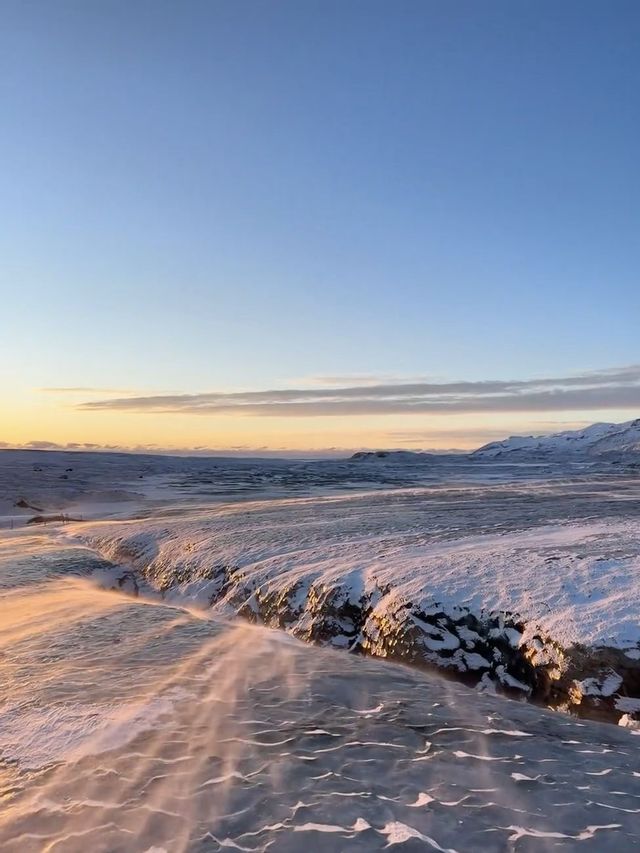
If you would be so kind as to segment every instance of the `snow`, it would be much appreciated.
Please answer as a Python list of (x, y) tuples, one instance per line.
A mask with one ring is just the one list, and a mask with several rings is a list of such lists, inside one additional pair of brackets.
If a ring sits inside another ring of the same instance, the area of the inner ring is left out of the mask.
[(188, 696), (184, 690), (175, 688), (151, 700), (125, 704), (79, 704), (55, 705), (50, 708), (25, 708), (24, 703), (18, 704), (7, 703), (3, 708), (0, 730), (0, 749), (5, 760), (19, 761), (26, 767), (33, 769), (45, 767), (53, 761), (106, 752), (131, 741), (140, 733), (154, 729), (159, 719), (171, 711), (175, 702)]
[(580, 430), (571, 430), (543, 436), (513, 436), (507, 439), (485, 445), (474, 452), (473, 457), (486, 459), (522, 454), (540, 454), (557, 456), (579, 454), (599, 455), (614, 452), (627, 452), (640, 453), (640, 418), (623, 423), (597, 423)]
[(624, 697), (617, 697), (615, 703), (617, 709), (629, 714), (640, 713), (640, 698)]
[[(576, 686), (584, 696), (596, 696), (611, 697), (621, 686), (623, 681), (622, 677), (611, 670), (603, 679), (597, 679), (592, 677), (576, 682)], [(615, 706), (623, 710), (618, 704), (618, 699)]]
[[(79, 483), (23, 477), (22, 484), (54, 502), (59, 481), (66, 500), (118, 489), (131, 499), (102, 503), (109, 518), (1, 532), (0, 546), (11, 553), (2, 570), (7, 614), (16, 607), (15, 579), (56, 589), (78, 632), (51, 618), (38, 587), (24, 610), (27, 625), (39, 613), (45, 627), (33, 649), (21, 640), (4, 668), (16, 676), (0, 729), (0, 747), (9, 760), (34, 768), (75, 755), (79, 762), (46, 771), (47, 796), (56, 810), (50, 817), (37, 773), (32, 823), (53, 823), (60, 843), (108, 805), (110, 815), (149, 824), (147, 778), (153, 786), (152, 830), (135, 836), (147, 853), (176, 848), (157, 833), (181, 802), (231, 821), (219, 833), (224, 847), (341, 849), (361, 833), (361, 848), (478, 850), (490, 839), (497, 847), (573, 844), (599, 834), (595, 844), (619, 850), (634, 831), (633, 744), (639, 734), (636, 666), (640, 580), (640, 478), (627, 475), (518, 478), (488, 485), (474, 475), (462, 484), (458, 466), (426, 486), (408, 477), (393, 487), (381, 479), (356, 489), (338, 467), (230, 466), (147, 472), (139, 494), (133, 485), (136, 459), (109, 475), (106, 465), (79, 473)], [(529, 651), (549, 654), (548, 636), (560, 645), (616, 645), (628, 654), (620, 671), (627, 681), (612, 669), (624, 656), (603, 651), (604, 665), (567, 676), (597, 686), (592, 698), (602, 716), (610, 708), (625, 729), (592, 725), (489, 696), (502, 685), (529, 697), (539, 675), (520, 665)], [(400, 628), (405, 629), (420, 662), (457, 668), (477, 692), (421, 672), (344, 653), (357, 648), (408, 662)], [(101, 584), (135, 576), (142, 603), (82, 583), (83, 598), (70, 598), (64, 578), (72, 558), (75, 569), (100, 565)], [(21, 793), (15, 820), (19, 848), (28, 816)], [(238, 615), (282, 629), (276, 633), (220, 618)], [(602, 835), (613, 808), (621, 831), (614, 839)], [(0, 477), (0, 490), (11, 499), (18, 474)], [(94, 597), (110, 603), (92, 620), (85, 610)], [(346, 651), (305, 647), (286, 633)], [(115, 562), (112, 570), (79, 543), (86, 543)], [(45, 564), (47, 573), (28, 576), (33, 562)], [(357, 464), (353, 467), (396, 470), (392, 464)], [(51, 561), (41, 542), (50, 542), (59, 556)], [(35, 653), (38, 668), (26, 669), (24, 658)], [(212, 496), (201, 493), (202, 479), (211, 479)], [(202, 821), (188, 824), (202, 837)], [(118, 619), (103, 618), (117, 607)]]
[[(14, 527), (25, 523), (36, 514), (63, 514), (82, 519), (126, 518), (150, 512), (169, 503), (194, 506), (255, 498), (279, 498), (442, 484), (478, 484), (505, 483), (544, 477), (556, 480), (584, 467), (583, 462), (549, 465), (537, 459), (530, 463), (518, 459), (511, 465), (491, 456), (423, 454), (404, 451), (366, 454), (354, 459), (309, 461), (278, 459), (258, 459), (156, 456), (139, 454), (9, 450), (0, 449), (0, 528)], [(593, 471), (609, 472), (609, 467), (596, 459), (590, 463)]]
[[(167, 525), (166, 520), (82, 528), (81, 537), (117, 561), (131, 556), (138, 565), (152, 563), (158, 570), (167, 569), (179, 577), (186, 566), (193, 575), (205, 577), (217, 564), (241, 568), (245, 585), (283, 595), (295, 587), (289, 606), (294, 613), (329, 591), (341, 602), (356, 605), (368, 596), (375, 595), (377, 612), (388, 611), (399, 601), (410, 602), (428, 614), (442, 611), (455, 615), (463, 608), (477, 614), (515, 614), (527, 622), (524, 635), (507, 626), (503, 632), (513, 648), (539, 632), (563, 645), (612, 646), (634, 652), (640, 641), (640, 525), (635, 521), (604, 520), (591, 522), (543, 525), (534, 529), (503, 534), (490, 533), (434, 543), (429, 536), (408, 536), (404, 529), (394, 533), (394, 507), (361, 497), (355, 498), (257, 502), (217, 509)], [(424, 626), (431, 649), (456, 649), (461, 641), (445, 630), (435, 633), (432, 625)], [(347, 521), (355, 513), (366, 516), (365, 509), (377, 516), (374, 530)]]
[[(426, 662), (476, 676), (487, 690), (486, 670), (503, 685), (522, 691), (530, 690), (518, 661), (558, 670), (564, 653), (576, 648), (621, 650), (631, 672), (640, 656), (640, 481), (633, 471), (621, 474), (611, 468), (503, 465), (477, 461), (415, 466), (341, 461), (306, 463), (275, 461), (140, 458), (92, 459), (86, 453), (70, 467), (69, 454), (53, 454), (36, 467), (30, 454), (0, 453), (0, 496), (8, 507), (23, 493), (27, 503), (50, 508), (100, 506), (100, 519), (53, 526), (46, 532), (85, 543), (114, 563), (135, 568), (170, 603), (212, 610), (225, 618), (237, 615), (283, 629), (303, 639), (410, 661)], [(576, 674), (575, 695), (614, 700), (615, 694), (630, 692), (607, 667)], [(589, 436), (611, 437), (607, 425), (594, 425)], [(73, 480), (59, 480), (62, 465), (73, 468)], [(108, 502), (106, 495), (128, 496)]]

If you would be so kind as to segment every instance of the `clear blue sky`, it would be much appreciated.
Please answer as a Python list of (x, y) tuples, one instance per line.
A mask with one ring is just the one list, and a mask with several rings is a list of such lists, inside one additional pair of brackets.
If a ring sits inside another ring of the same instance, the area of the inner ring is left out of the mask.
[(141, 392), (261, 389), (315, 375), (385, 374), (471, 380), (536, 377), (640, 362), (640, 5), (636, 2), (429, 2), (277, 0), (262, 2), (4, 0), (2, 13), (0, 242), (3, 369), (10, 386), (104, 386)]

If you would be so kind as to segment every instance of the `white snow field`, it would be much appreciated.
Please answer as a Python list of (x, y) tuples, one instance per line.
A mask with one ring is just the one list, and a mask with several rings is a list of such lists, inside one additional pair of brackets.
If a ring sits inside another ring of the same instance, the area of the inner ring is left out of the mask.
[[(165, 520), (72, 528), (73, 532), (111, 558), (145, 569), (147, 575), (173, 579), (191, 578), (180, 583), (180, 594), (202, 604), (224, 606), (225, 596), (218, 598), (221, 582), (214, 572), (221, 566), (241, 575), (244, 586), (260, 594), (293, 595), (287, 606), (290, 614), (304, 621), (310, 599), (335, 594), (356, 607), (365, 598), (375, 599), (372, 615), (390, 611), (406, 601), (426, 612), (444, 612), (454, 617), (463, 609), (479, 615), (514, 614), (526, 622), (524, 640), (542, 633), (563, 645), (610, 646), (627, 651), (632, 659), (640, 655), (640, 527), (636, 521), (604, 521), (542, 525), (532, 530), (462, 536), (451, 541), (424, 532), (419, 520), (411, 530), (396, 517), (399, 502), (384, 494), (372, 497), (322, 498), (259, 502), (219, 508), (168, 525)], [(415, 514), (421, 510), (423, 494), (416, 491), (401, 496)], [(353, 526), (365, 513), (376, 519), (373, 531), (371, 521)], [(341, 634), (331, 638), (334, 645), (346, 645)], [(443, 641), (432, 641), (435, 650)]]
[[(553, 488), (535, 483), (526, 485), (372, 492), (347, 496), (258, 501), (214, 507), (182, 518), (86, 525), (70, 531), (113, 562), (132, 566), (169, 600), (185, 599), (225, 615), (235, 613), (286, 630), (304, 639), (476, 676), (488, 687), (491, 683), (575, 704), (608, 692), (602, 684), (621, 666), (630, 673), (627, 688), (635, 687), (636, 662), (640, 660), (640, 523), (635, 518), (591, 518), (549, 523), (542, 509), (572, 503), (571, 489), (564, 483)], [(584, 672), (573, 672), (572, 649), (608, 650), (602, 660), (587, 658)], [(518, 510), (527, 512), (526, 525), (518, 521)], [(589, 689), (580, 690), (580, 683), (589, 676)], [(625, 491), (625, 511), (633, 505)], [(621, 652), (614, 665), (609, 656)]]
[[(639, 601), (640, 481), (633, 464), (587, 463), (555, 465), (382, 457), (326, 462), (191, 459), (95, 454), (0, 452), (0, 683), (0, 847), (4, 853), (211, 853), (232, 850), (281, 853), (442, 849), (451, 853), (569, 850), (616, 853), (637, 848), (640, 781)], [(535, 706), (535, 702), (576, 712), (568, 715)], [(495, 690), (533, 702), (505, 700)]]
[(289, 462), (282, 460), (193, 459), (99, 454), (31, 454), (14, 451), (0, 454), (6, 525), (53, 519), (47, 526), (52, 535), (70, 537), (132, 572), (127, 584), (154, 590), (166, 599), (281, 628), (304, 640), (444, 670), (484, 689), (503, 689), (555, 706), (634, 719), (636, 697), (640, 696), (640, 480), (633, 463), (515, 464), (452, 458), (375, 456), (323, 462)]

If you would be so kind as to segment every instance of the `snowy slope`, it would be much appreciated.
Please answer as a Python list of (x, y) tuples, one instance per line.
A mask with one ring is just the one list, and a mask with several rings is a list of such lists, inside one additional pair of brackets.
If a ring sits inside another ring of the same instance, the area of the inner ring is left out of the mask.
[[(613, 647), (640, 655), (640, 559), (637, 521), (612, 519), (544, 525), (510, 533), (489, 532), (441, 541), (420, 531), (420, 502), (416, 492), (415, 518), (397, 519), (398, 506), (368, 496), (260, 502), (225, 507), (168, 524), (167, 519), (80, 527), (76, 534), (107, 557), (142, 568), (164, 590), (174, 589), (202, 604), (215, 600), (221, 612), (236, 608), (239, 593), (243, 604), (256, 595), (278, 602), (276, 617), (287, 616), (294, 630), (314, 619), (336, 619), (336, 613), (323, 609), (328, 597), (341, 599), (355, 607), (364, 599), (375, 600), (374, 616), (386, 619), (399, 607), (414, 606), (422, 611), (455, 615), (463, 609), (478, 616), (513, 613), (526, 623), (525, 638), (541, 633), (568, 649), (575, 645)], [(347, 646), (353, 643), (351, 619), (326, 636), (333, 646)]]
[(475, 451), (471, 457), (478, 459), (493, 459), (505, 456), (540, 456), (551, 457), (580, 456), (584, 455), (592, 457), (608, 453), (640, 453), (640, 418), (620, 424), (606, 423), (597, 423), (580, 430), (565, 431), (549, 435), (537, 436), (513, 436), (505, 440), (488, 444)]
[(421, 488), (250, 501), (206, 508), (175, 516), (67, 526), (65, 530), (114, 563), (131, 568), (170, 603), (208, 608), (221, 617), (239, 616), (290, 632), (299, 639), (449, 671), (472, 683), (524, 692), (557, 708), (608, 701), (611, 714), (624, 710), (613, 705), (622, 696), (640, 700), (640, 507), (640, 482), (628, 478), (599, 484), (594, 480)]
[[(168, 603), (204, 607), (223, 617), (238, 616), (284, 629), (300, 639), (445, 670), (483, 686), (518, 690), (554, 707), (582, 706), (584, 701), (628, 703), (608, 711), (630, 713), (628, 702), (640, 702), (640, 480), (633, 471), (596, 462), (611, 450), (633, 447), (640, 421), (619, 425), (597, 424), (586, 430), (543, 439), (513, 440), (517, 447), (540, 443), (589, 449), (548, 458), (549, 464), (519, 456), (455, 457), (426, 464), (408, 464), (417, 454), (374, 456), (369, 465), (356, 460), (315, 461), (194, 459), (11, 451), (0, 452), (0, 527), (4, 499), (10, 525), (39, 511), (62, 510), (83, 520), (46, 528), (51, 535), (74, 536), (120, 566), (135, 588), (151, 588)], [(562, 465), (564, 459), (593, 459), (596, 464)], [(602, 456), (590, 457), (589, 448), (602, 448)]]

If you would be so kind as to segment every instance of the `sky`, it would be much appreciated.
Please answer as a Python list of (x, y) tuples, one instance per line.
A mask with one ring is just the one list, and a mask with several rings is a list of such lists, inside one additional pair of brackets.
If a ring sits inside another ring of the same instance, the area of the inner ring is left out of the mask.
[(640, 416), (640, 98), (640, 6), (636, 1), (393, 0), (100, 0), (4, 0), (0, 47), (0, 443), (263, 452), (328, 452), (370, 447), (467, 448), (513, 433), (539, 433)]

